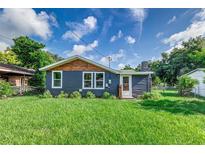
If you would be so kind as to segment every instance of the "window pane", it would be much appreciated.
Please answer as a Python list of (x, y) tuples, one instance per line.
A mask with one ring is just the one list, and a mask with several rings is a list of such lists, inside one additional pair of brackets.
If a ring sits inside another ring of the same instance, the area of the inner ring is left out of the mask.
[(103, 73), (96, 73), (96, 80), (103, 80)]
[(54, 87), (61, 87), (61, 80), (54, 80)]
[(85, 73), (84, 76), (84, 80), (91, 80), (91, 73)]
[(91, 88), (92, 82), (90, 81), (84, 81), (84, 87), (87, 88)]
[(61, 72), (54, 72), (54, 79), (61, 79)]
[(129, 77), (123, 77), (123, 90), (125, 91), (129, 91)]
[(103, 81), (96, 81), (96, 88), (103, 88)]

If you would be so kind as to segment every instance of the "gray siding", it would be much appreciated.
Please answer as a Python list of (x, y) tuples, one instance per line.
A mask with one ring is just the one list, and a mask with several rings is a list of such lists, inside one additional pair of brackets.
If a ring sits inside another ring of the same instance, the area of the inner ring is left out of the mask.
[(91, 91), (96, 94), (95, 95), (99, 97), (102, 96), (103, 92), (107, 91), (116, 96), (118, 96), (118, 95), (119, 75), (108, 72), (105, 72), (105, 84), (109, 82), (108, 81), (110, 78), (112, 83), (107, 87), (104, 88), (106, 89), (83, 89), (82, 88), (82, 75), (83, 71), (63, 71), (62, 86), (62, 88), (58, 89), (54, 88), (53, 90), (52, 85), (52, 73), (51, 71), (47, 71), (46, 76), (46, 87), (53, 95), (57, 95), (62, 91), (69, 93), (73, 92), (74, 91), (79, 91), (79, 89), (82, 89), (82, 91), (82, 95), (84, 96), (85, 95), (87, 91)]
[(133, 97), (139, 97), (137, 96), (144, 94), (142, 93), (147, 92), (151, 90), (151, 77), (150, 79), (148, 75), (133, 75), (132, 78), (132, 93)]

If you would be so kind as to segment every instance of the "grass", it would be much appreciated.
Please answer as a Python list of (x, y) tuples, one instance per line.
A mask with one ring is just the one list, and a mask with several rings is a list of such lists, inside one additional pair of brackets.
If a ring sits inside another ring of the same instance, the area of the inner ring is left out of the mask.
[(33, 96), (16, 97), (2, 100), (0, 100), (0, 144), (205, 144), (205, 100), (194, 98), (185, 98), (177, 96), (176, 91), (164, 91), (160, 100), (115, 100), (93, 99), (57, 99), (53, 98), (49, 99), (43, 99)]

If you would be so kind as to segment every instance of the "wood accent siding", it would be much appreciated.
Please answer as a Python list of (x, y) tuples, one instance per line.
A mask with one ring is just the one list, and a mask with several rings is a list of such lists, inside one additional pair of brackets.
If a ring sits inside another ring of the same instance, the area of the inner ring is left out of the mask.
[(52, 70), (56, 70), (71, 71), (105, 71), (105, 70), (99, 67), (89, 63), (85, 62), (81, 60), (76, 60), (72, 61), (68, 63), (56, 67), (51, 69)]

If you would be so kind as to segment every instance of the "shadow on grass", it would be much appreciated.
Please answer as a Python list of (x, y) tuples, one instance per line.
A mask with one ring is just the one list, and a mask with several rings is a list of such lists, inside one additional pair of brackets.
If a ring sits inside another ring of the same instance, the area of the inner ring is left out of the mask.
[(165, 97), (180, 97), (176, 91), (172, 91), (170, 90), (168, 91), (161, 91), (160, 94)]
[(143, 100), (140, 104), (143, 108), (148, 109), (162, 110), (167, 111), (173, 113), (181, 113), (187, 115), (200, 113), (201, 114), (205, 114), (205, 101), (195, 100), (175, 100), (167, 99), (163, 99), (161, 100)]

